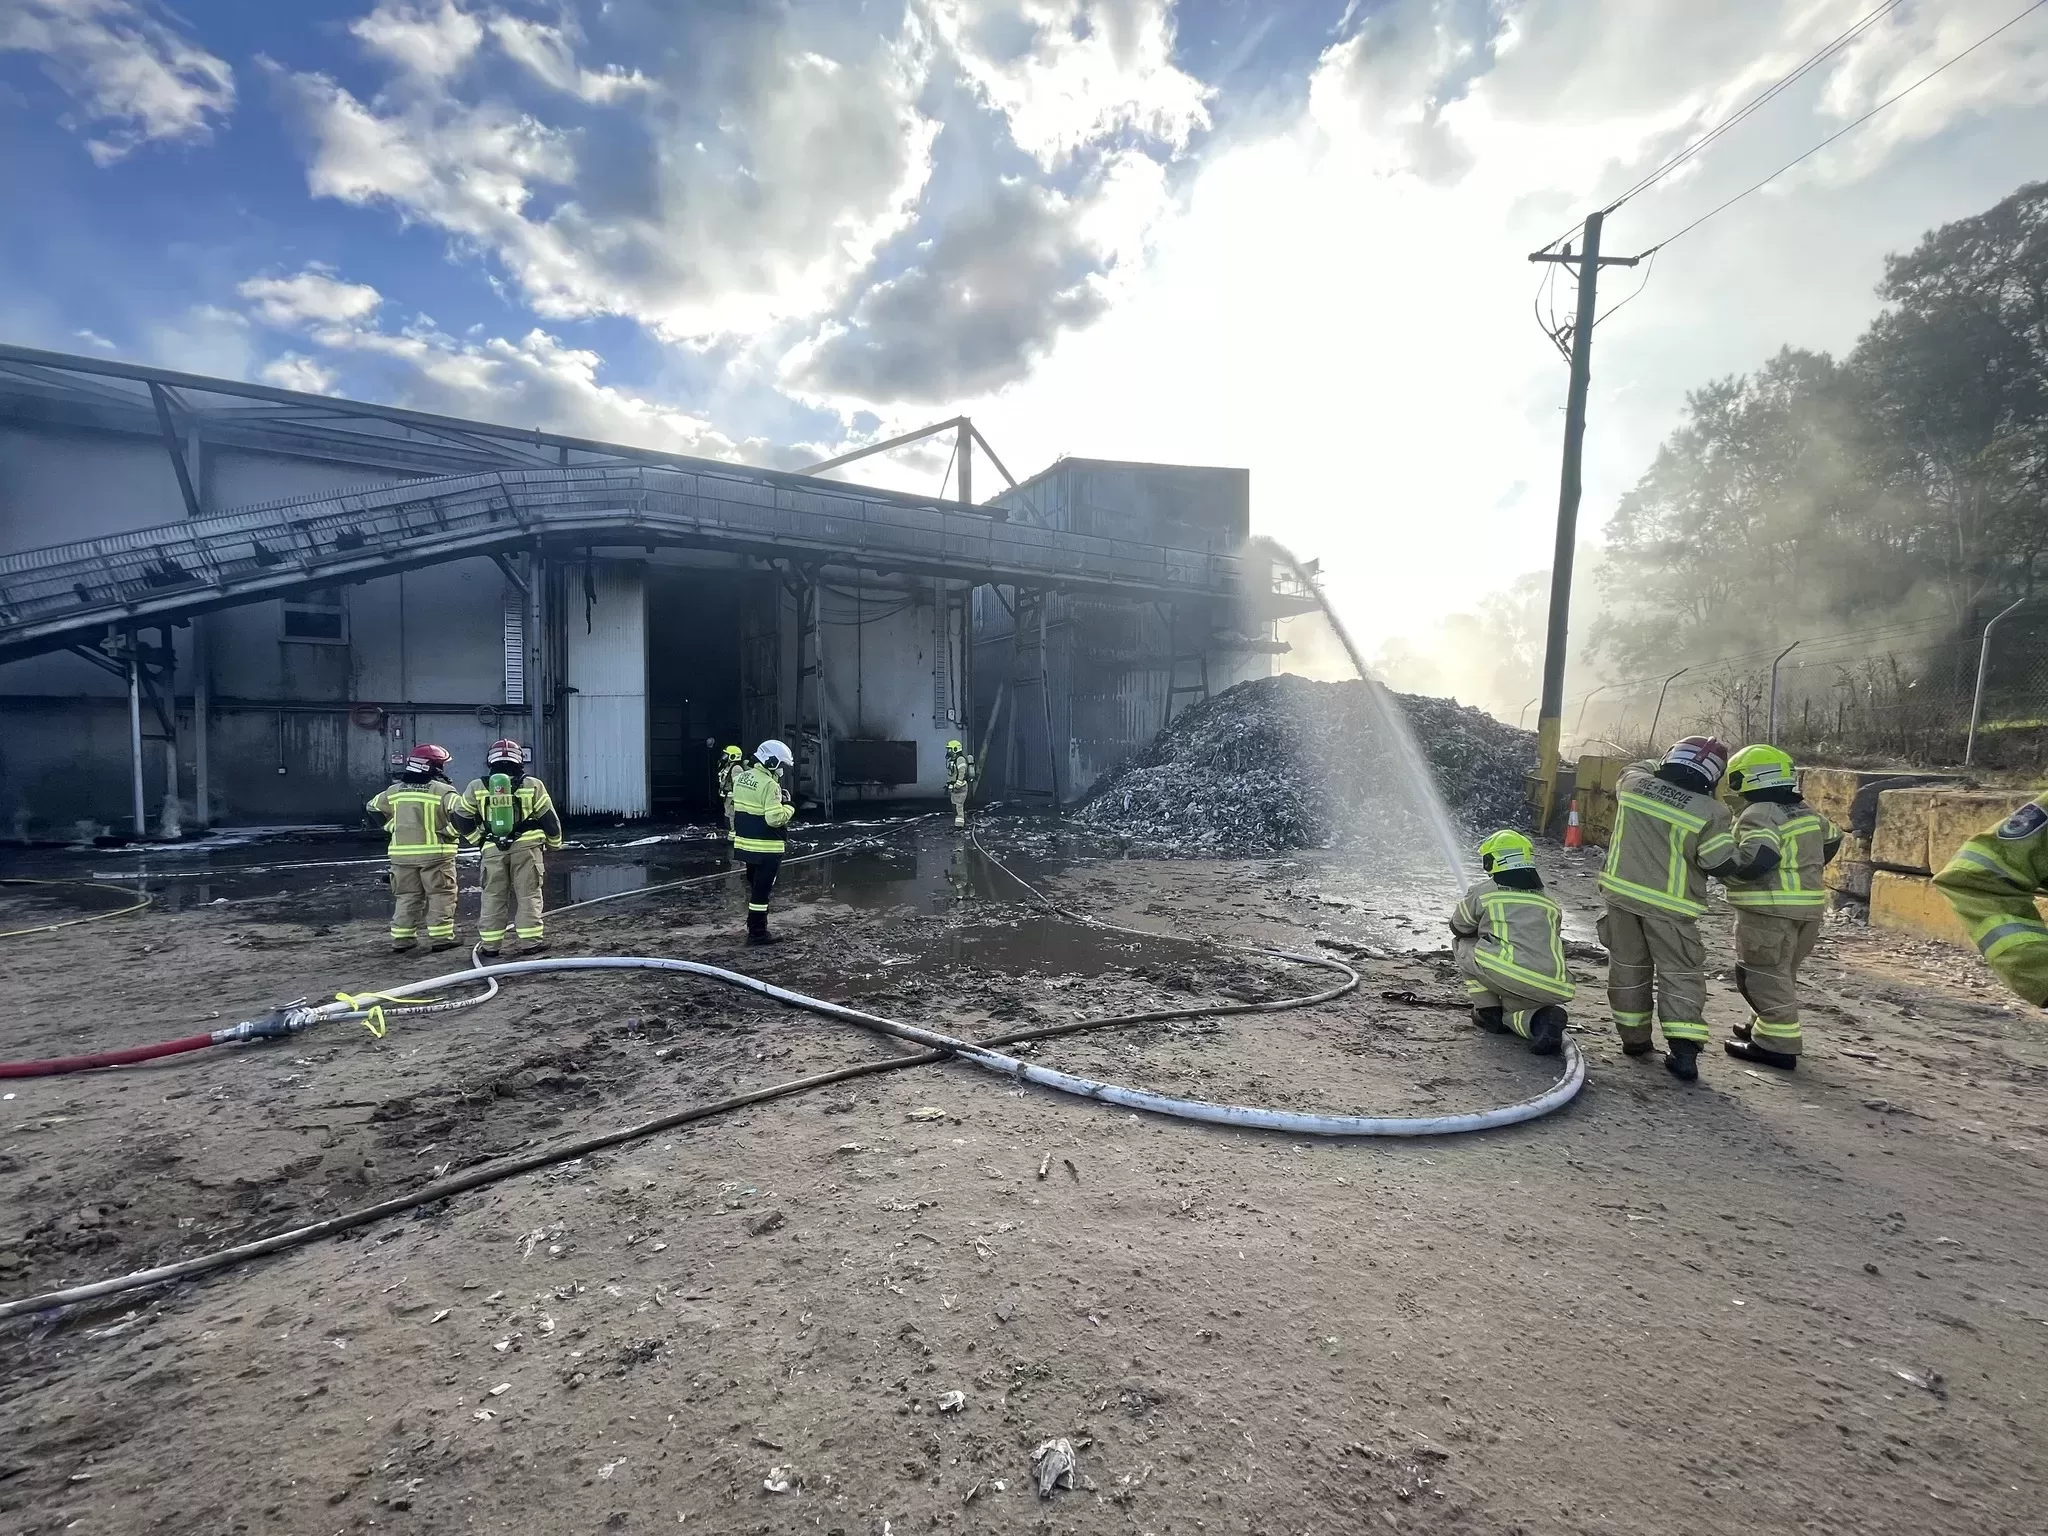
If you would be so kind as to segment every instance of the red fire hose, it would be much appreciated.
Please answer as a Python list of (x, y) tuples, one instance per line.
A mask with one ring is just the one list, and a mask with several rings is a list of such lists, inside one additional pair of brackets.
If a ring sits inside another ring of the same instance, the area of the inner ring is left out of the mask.
[(205, 1048), (218, 1043), (211, 1032), (146, 1046), (70, 1057), (11, 1063), (0, 1063), (0, 1079), (27, 1078), (59, 1075), (101, 1068), (136, 1064), (153, 1059)]

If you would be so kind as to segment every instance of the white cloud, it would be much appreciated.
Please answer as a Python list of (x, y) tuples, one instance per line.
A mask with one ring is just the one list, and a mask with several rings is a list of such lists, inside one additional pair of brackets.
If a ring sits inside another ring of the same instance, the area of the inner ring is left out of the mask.
[[(827, 309), (887, 239), (907, 226), (928, 176), (935, 128), (917, 109), (930, 53), (913, 17), (893, 36), (864, 35), (843, 61), (802, 46), (802, 14), (705, 14), (688, 46), (658, 50), (673, 73), (658, 80), (576, 64), (571, 32), (493, 14), (489, 32), (529, 74), (605, 110), (567, 129), (439, 70), (455, 51), (421, 41), (421, 28), (447, 29), (445, 14), (379, 8), (378, 49), (402, 67), (389, 89), (366, 102), (325, 74), (276, 71), (290, 114), (310, 141), (309, 186), (315, 195), (389, 207), (501, 262), (532, 309), (548, 319), (622, 314), (677, 342), (748, 332)], [(715, 71), (723, 89), (715, 100), (701, 90), (701, 74)]]
[(490, 21), (491, 32), (506, 54), (547, 85), (593, 103), (609, 102), (629, 93), (652, 89), (653, 82), (637, 71), (611, 65), (594, 70), (578, 62), (575, 47), (583, 41), (581, 33), (572, 26), (559, 27), (497, 13)]
[(113, 164), (147, 141), (206, 141), (235, 106), (235, 85), (231, 66), (159, 20), (143, 0), (7, 0), (0, 4), (0, 52), (17, 51), (41, 55), (47, 72), (76, 102), (83, 120), (95, 130), (86, 142), (88, 152), (100, 166)]
[(258, 316), (267, 324), (287, 329), (311, 321), (334, 323), (362, 320), (376, 311), (383, 300), (374, 286), (342, 282), (329, 269), (313, 265), (290, 277), (253, 277), (239, 285), (240, 296), (256, 303)]
[(438, 5), (407, 4), (400, 0), (383, 0), (374, 10), (350, 24), (349, 32), (366, 46), (404, 72), (433, 81), (459, 72), (475, 54), (484, 37), (484, 25), (451, 0), (441, 0)]
[(262, 380), (280, 388), (319, 394), (337, 394), (338, 376), (334, 370), (300, 354), (288, 351), (267, 363), (259, 372)]
[(100, 350), (113, 351), (118, 350), (112, 341), (88, 328), (80, 328), (73, 331), (75, 337)]
[(160, 366), (189, 373), (234, 379), (248, 379), (254, 355), (249, 323), (242, 315), (216, 305), (202, 304), (148, 326), (145, 338), (147, 355)]
[(1173, 28), (1171, 0), (932, 0), (933, 25), (979, 93), (1007, 118), (1015, 144), (1050, 170), (1092, 142), (1128, 129), (1144, 134), (1176, 151), (1186, 148), (1193, 134), (1209, 125), (1206, 88), (1172, 62)]

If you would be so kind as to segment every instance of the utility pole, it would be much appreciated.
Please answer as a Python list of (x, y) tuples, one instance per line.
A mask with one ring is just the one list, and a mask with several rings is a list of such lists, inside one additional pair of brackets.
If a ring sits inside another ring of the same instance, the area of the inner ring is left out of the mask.
[(1575, 255), (1567, 242), (1561, 252), (1541, 251), (1530, 254), (1529, 261), (1576, 266), (1578, 279), (1576, 313), (1571, 329), (1570, 375), (1538, 734), (1538, 759), (1533, 797), (1540, 831), (1549, 827), (1555, 808), (1577, 516), (1581, 497), (1581, 465), (1586, 416), (1592, 334), (1597, 313), (1597, 278), (1600, 267), (1614, 265), (1635, 266), (1641, 258), (1602, 257), (1600, 249), (1604, 212), (1595, 212), (1585, 219), (1583, 248)]

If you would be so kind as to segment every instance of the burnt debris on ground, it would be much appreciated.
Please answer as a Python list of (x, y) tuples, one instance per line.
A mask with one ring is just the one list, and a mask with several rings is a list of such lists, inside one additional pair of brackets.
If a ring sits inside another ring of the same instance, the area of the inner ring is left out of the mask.
[[(1387, 731), (1365, 681), (1325, 682), (1280, 676), (1244, 682), (1189, 709), (1100, 783), (1075, 812), (1075, 820), (1135, 842), (1203, 853), (1262, 853), (1408, 835), (1425, 811), (1408, 759)], [(1453, 700), (1389, 694), (1408, 722), (1438, 791), (1454, 818), (1474, 833), (1529, 824), (1522, 785), (1534, 758), (1535, 737)]]

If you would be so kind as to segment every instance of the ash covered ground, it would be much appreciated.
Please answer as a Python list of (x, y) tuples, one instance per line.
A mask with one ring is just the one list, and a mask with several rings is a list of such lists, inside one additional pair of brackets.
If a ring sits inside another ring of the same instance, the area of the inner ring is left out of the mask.
[[(1411, 761), (1386, 729), (1365, 681), (1323, 682), (1280, 676), (1244, 682), (1184, 712), (1148, 746), (1104, 779), (1074, 814), (1077, 821), (1142, 844), (1210, 854), (1260, 853), (1428, 837)], [(1475, 834), (1529, 824), (1522, 784), (1534, 758), (1534, 736), (1451, 700), (1389, 693), (1410, 728), (1436, 789), (1455, 819)]]

